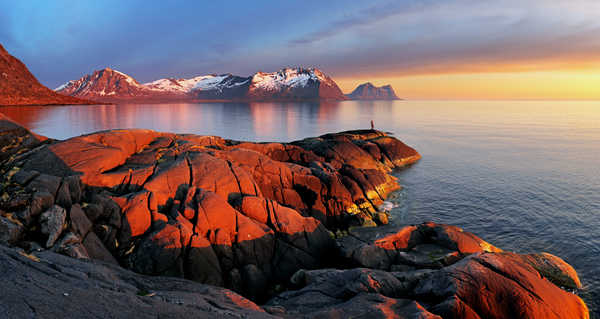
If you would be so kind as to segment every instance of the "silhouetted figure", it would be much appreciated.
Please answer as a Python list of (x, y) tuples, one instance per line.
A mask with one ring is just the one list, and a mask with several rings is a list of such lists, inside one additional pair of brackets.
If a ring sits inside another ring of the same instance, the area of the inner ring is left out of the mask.
[(371, 129), (374, 130), (374, 121), (372, 120), (370, 121), (371, 127)]

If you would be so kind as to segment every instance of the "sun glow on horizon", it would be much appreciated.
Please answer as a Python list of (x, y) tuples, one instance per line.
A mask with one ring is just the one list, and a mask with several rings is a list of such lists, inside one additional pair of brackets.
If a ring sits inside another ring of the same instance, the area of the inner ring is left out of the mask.
[(483, 99), (564, 100), (600, 100), (600, 69), (593, 70), (572, 70), (520, 72), (470, 73), (437, 74), (389, 76), (371, 76), (351, 78), (337, 78), (336, 81), (344, 93), (348, 93), (361, 83), (370, 82), (378, 86), (389, 84), (393, 87), (399, 97), (405, 99)]

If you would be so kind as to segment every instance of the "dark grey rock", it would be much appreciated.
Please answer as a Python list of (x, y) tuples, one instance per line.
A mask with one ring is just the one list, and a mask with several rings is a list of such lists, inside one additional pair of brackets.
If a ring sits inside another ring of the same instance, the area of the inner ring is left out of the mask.
[(0, 281), (2, 285), (0, 292), (0, 317), (7, 318), (174, 318), (273, 318), (252, 302), (226, 289), (209, 286), (182, 279), (161, 277), (149, 277), (133, 273), (116, 266), (96, 261), (83, 261), (49, 252), (35, 253), (34, 257), (28, 258), (11, 249), (0, 246)]
[(86, 215), (91, 222), (96, 222), (96, 220), (102, 216), (103, 212), (103, 208), (102, 206), (98, 204), (90, 203), (91, 204), (84, 205), (83, 209)]
[(72, 205), (71, 194), (70, 195), (69, 185), (63, 181), (60, 186), (57, 192), (56, 193), (56, 198), (55, 200), (56, 204), (67, 209), (70, 209), (71, 205)]
[(29, 207), (31, 212), (32, 216), (36, 216), (44, 211), (49, 209), (54, 203), (54, 196), (47, 191), (38, 191), (33, 194), (31, 202)]
[(3, 216), (0, 216), (0, 244), (8, 244), (13, 245), (17, 243), (21, 237), (24, 230), (23, 226), (16, 223)]
[(48, 210), (54, 203), (54, 197), (49, 192), (45, 191), (36, 191), (32, 196), (28, 206), (20, 211), (19, 210), (18, 216), (26, 225), (30, 225), (36, 217), (40, 215), (44, 211)]
[(103, 261), (109, 263), (114, 264), (118, 264), (117, 260), (113, 256), (105, 247), (97, 236), (94, 232), (89, 232), (82, 242), (90, 258)]
[(68, 232), (61, 237), (54, 246), (52, 250), (55, 252), (62, 253), (68, 256), (80, 259), (88, 259), (89, 255), (86, 249), (81, 243), (81, 238), (72, 232)]
[(47, 248), (52, 247), (63, 231), (66, 218), (66, 213), (65, 209), (59, 206), (55, 205), (54, 206), (42, 214), (40, 218), (41, 230), (42, 234), (48, 235), (48, 238), (45, 245)]
[(82, 197), (83, 188), (81, 180), (78, 176), (69, 176), (64, 178), (63, 179), (63, 183), (67, 184), (70, 192), (71, 200), (73, 203), (77, 203), (81, 201)]
[[(291, 317), (298, 316), (305, 318), (344, 318), (349, 317), (386, 318), (395, 315), (401, 318), (439, 318), (426, 310), (415, 301), (399, 298), (408, 292), (407, 286), (393, 274), (385, 271), (379, 270), (357, 268), (348, 270), (325, 269), (308, 271), (304, 270), (299, 271), (292, 277), (294, 283), (304, 287), (298, 290), (284, 292), (273, 298), (267, 304), (268, 310), (276, 310), (278, 314)], [(416, 274), (410, 278), (419, 278)]]
[(69, 215), (71, 223), (71, 229), (78, 235), (82, 238), (84, 238), (92, 228), (93, 225), (88, 218), (81, 208), (80, 204), (76, 204), (71, 207)]
[(61, 179), (60, 177), (44, 174), (42, 174), (37, 177), (31, 181), (27, 187), (29, 190), (33, 190), (46, 191), (55, 196), (61, 184)]
[(263, 298), (264, 293), (267, 289), (268, 281), (265, 275), (256, 265), (252, 264), (247, 264), (242, 269), (242, 277), (243, 279), (245, 296), (247, 296), (253, 300), (259, 300)]
[(11, 178), (11, 182), (14, 182), (23, 186), (25, 186), (33, 179), (40, 175), (40, 173), (36, 171), (31, 171), (21, 169), (21, 170), (17, 171)]

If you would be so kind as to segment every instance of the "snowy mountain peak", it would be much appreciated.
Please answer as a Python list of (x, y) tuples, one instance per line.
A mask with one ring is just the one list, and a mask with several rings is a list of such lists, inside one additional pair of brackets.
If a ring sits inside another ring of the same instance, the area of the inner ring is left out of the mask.
[(277, 90), (284, 87), (306, 87), (311, 82), (326, 81), (330, 81), (320, 70), (312, 68), (303, 68), (300, 67), (296, 68), (285, 68), (278, 71), (270, 73), (258, 72), (252, 77), (252, 84), (253, 88), (271, 91)]
[(204, 100), (274, 100), (323, 99), (341, 100), (346, 99), (335, 82), (318, 69), (297, 67), (298, 68), (285, 68), (272, 73), (258, 72), (248, 77), (242, 77), (229, 74), (213, 74), (199, 76), (187, 79), (179, 78), (165, 78), (142, 84), (138, 83), (133, 77), (110, 68), (99, 70), (78, 80), (70, 81), (56, 88), (57, 92), (68, 95), (91, 98), (101, 101), (126, 100)]
[(58, 87), (55, 91), (62, 94), (74, 96), (93, 98), (108, 96), (119, 96), (124, 95), (133, 96), (138, 94), (146, 89), (132, 77), (124, 73), (107, 67), (103, 69), (95, 71), (91, 74), (86, 75), (79, 79), (70, 81)]

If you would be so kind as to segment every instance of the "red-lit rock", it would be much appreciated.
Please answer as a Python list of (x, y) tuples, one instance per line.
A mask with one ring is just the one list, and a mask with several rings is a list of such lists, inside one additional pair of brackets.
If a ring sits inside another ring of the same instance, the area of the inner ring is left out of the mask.
[[(371, 130), (342, 132), (290, 143), (263, 144), (233, 141), (215, 137), (170, 134), (144, 130), (115, 130), (96, 133), (61, 141), (43, 141), (7, 119), (0, 127), (8, 133), (0, 146), (10, 150), (1, 165), (3, 192), (0, 207), (7, 228), (18, 228), (18, 233), (3, 241), (33, 250), (43, 248), (50, 234), (55, 243), (52, 249), (77, 258), (89, 258), (122, 265), (143, 274), (183, 277), (199, 282), (229, 287), (264, 302), (283, 286), (292, 289), (272, 299), (267, 308), (272, 313), (287, 316), (302, 314), (315, 317), (362, 315), (385, 317), (394, 316), (496, 318), (525, 316), (566, 318), (568, 312), (584, 319), (589, 314), (580, 298), (558, 287), (580, 287), (575, 271), (558, 257), (546, 254), (518, 255), (504, 252), (474, 235), (454, 226), (429, 223), (406, 227), (393, 234), (365, 240), (348, 226), (385, 222), (378, 207), (390, 192), (399, 187), (390, 170), (418, 161), (420, 156), (416, 151), (384, 133)], [(40, 215), (52, 206), (69, 214), (40, 231)], [(296, 271), (302, 269), (317, 269), (325, 266), (372, 268), (366, 269)], [(352, 235), (335, 240), (329, 230), (350, 230)], [(28, 144), (13, 141), (32, 139)]]
[[(380, 221), (377, 207), (388, 194), (399, 187), (389, 172), (398, 165), (380, 155), (394, 152), (369, 141), (386, 137), (384, 133), (373, 131), (357, 131), (333, 134), (289, 144), (278, 143), (262, 144), (231, 141), (215, 137), (180, 135), (143, 130), (113, 130), (86, 135), (45, 145), (21, 158), (19, 180), (32, 190), (42, 189), (57, 195), (56, 201), (63, 206), (77, 205), (78, 200), (84, 200), (83, 210), (93, 225), (94, 234), (120, 262), (139, 272), (154, 275), (165, 274), (191, 278), (198, 281), (244, 289), (244, 285), (236, 286), (237, 276), (260, 282), (266, 277), (269, 284), (260, 286), (268, 290), (273, 283), (285, 281), (299, 268), (317, 268), (332, 257), (334, 242), (326, 226), (334, 229)], [(252, 289), (251, 294), (261, 299), (265, 292)], [(418, 153), (406, 147), (413, 160), (418, 160)], [(96, 247), (95, 240), (84, 240), (84, 246)], [(365, 152), (365, 142), (370, 150)]]
[(58, 94), (39, 83), (22, 62), (8, 53), (0, 43), (0, 105), (50, 105), (73, 104), (96, 104), (95, 102), (89, 101), (74, 97)]
[(453, 265), (440, 270), (418, 284), (414, 292), (418, 299), (436, 300), (436, 304), (428, 308), (433, 312), (447, 318), (582, 318), (589, 318), (588, 309), (579, 297), (558, 287), (545, 278), (528, 263), (523, 262), (521, 256), (511, 253), (476, 253)]

